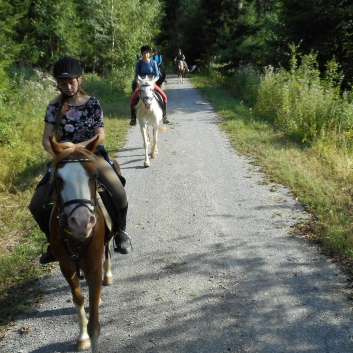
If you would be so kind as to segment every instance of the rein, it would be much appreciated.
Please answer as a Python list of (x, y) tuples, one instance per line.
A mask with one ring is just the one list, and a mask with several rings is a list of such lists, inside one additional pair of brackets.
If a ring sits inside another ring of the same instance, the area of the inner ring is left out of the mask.
[[(85, 207), (89, 210), (92, 215), (95, 215), (97, 203), (97, 199), (96, 196), (94, 197), (94, 201), (87, 199), (74, 199), (64, 202), (61, 198), (60, 194), (57, 189), (56, 193), (59, 200), (62, 205), (62, 212), (59, 205), (57, 218), (59, 219), (60, 232), (60, 236), (69, 259), (75, 263), (76, 271), (77, 275), (80, 280), (84, 280), (84, 276), (81, 275), (81, 271), (79, 266), (79, 262), (82, 258), (90, 246), (93, 240), (95, 233), (95, 225), (93, 228), (89, 241), (83, 249), (82, 248), (85, 240), (78, 241), (77, 249), (75, 253), (71, 248), (69, 244), (69, 240), (67, 234), (71, 235), (72, 234), (68, 229), (68, 220), (76, 209), (80, 207)], [(64, 159), (57, 164), (66, 163), (70, 163), (93, 162), (88, 158), (84, 158), (80, 159)], [(77, 204), (72, 210), (68, 216), (64, 212), (65, 207), (73, 204)], [(95, 189), (94, 196), (97, 190), (97, 184), (95, 181)], [(87, 206), (89, 205), (93, 206), (93, 210)]]

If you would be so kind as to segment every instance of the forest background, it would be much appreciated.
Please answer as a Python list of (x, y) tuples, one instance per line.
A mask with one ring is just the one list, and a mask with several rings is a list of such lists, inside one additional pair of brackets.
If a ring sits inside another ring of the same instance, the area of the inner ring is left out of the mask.
[[(319, 238), (327, 252), (348, 259), (353, 258), (353, 214), (351, 205), (353, 112), (351, 84), (353, 79), (353, 3), (347, 0), (268, 1), (264, 0), (74, 0), (0, 0), (0, 264), (0, 307), (1, 321), (4, 325), (26, 305), (31, 282), (39, 278), (43, 270), (35, 260), (40, 253), (43, 237), (30, 216), (27, 207), (36, 184), (43, 174), (48, 156), (40, 145), (44, 112), (48, 101), (57, 95), (55, 82), (50, 75), (54, 62), (65, 54), (78, 58), (84, 69), (84, 88), (100, 99), (105, 112), (107, 135), (106, 146), (113, 154), (123, 145), (128, 123), (128, 100), (136, 57), (142, 45), (148, 44), (161, 50), (166, 68), (171, 69), (178, 47), (186, 54), (188, 65), (197, 64), (198, 69), (194, 84), (211, 98), (224, 120), (223, 128), (231, 135), (236, 148), (246, 153), (252, 149), (260, 166), (279, 165), (273, 158), (276, 144), (282, 159), (288, 153), (289, 166), (271, 172), (280, 181), (289, 186), (313, 215), (313, 222), (304, 226), (315, 238)], [(261, 133), (272, 130), (266, 140), (271, 146), (267, 155), (259, 147), (265, 138)], [(305, 168), (296, 170), (290, 177), (282, 172), (306, 163)], [(251, 138), (244, 131), (244, 125), (256, 130)], [(213, 96), (214, 92), (222, 92), (223, 99)]]

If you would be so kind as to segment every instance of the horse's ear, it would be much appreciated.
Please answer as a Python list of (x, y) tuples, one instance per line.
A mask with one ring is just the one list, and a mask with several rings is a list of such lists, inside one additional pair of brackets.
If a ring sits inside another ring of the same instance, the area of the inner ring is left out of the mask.
[(62, 145), (53, 140), (53, 137), (50, 136), (49, 138), (50, 144), (52, 149), (55, 154), (55, 155), (59, 155), (64, 149), (63, 149)]
[(138, 75), (137, 79), (138, 81), (142, 81), (142, 78)]
[(91, 141), (85, 148), (91, 152), (94, 153), (96, 151), (96, 147), (98, 146), (99, 135), (97, 135), (95, 139), (96, 140)]

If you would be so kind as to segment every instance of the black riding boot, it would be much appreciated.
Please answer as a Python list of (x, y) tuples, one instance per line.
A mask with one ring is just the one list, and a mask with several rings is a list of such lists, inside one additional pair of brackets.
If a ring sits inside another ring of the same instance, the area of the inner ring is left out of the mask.
[(164, 108), (162, 109), (163, 113), (163, 123), (166, 124), (170, 124), (170, 122), (167, 117), (166, 111), (167, 107), (167, 102), (164, 102)]
[[(40, 260), (39, 259), (40, 264), (47, 264), (53, 262), (58, 261), (54, 255), (52, 254), (51, 249), (49, 244), (46, 252), (41, 255)], [(46, 233), (47, 241), (50, 242), (49, 236), (50, 235)]]
[(119, 230), (114, 239), (114, 252), (118, 252), (122, 254), (127, 254), (131, 252), (132, 251), (132, 247), (131, 242), (126, 231), (126, 219), (128, 207), (128, 203), (125, 207), (120, 209), (119, 212)]
[[(49, 222), (51, 210), (51, 207), (46, 207), (42, 206), (35, 214), (31, 209), (32, 215), (41, 230), (46, 236), (48, 243), (50, 242), (49, 236), (50, 232), (49, 226)], [(58, 261), (52, 253), (49, 245), (48, 244), (47, 251), (41, 255), (40, 260), (39, 259), (40, 264), (46, 264), (51, 262)]]
[(133, 106), (131, 105), (130, 104), (131, 110), (131, 119), (130, 124), (131, 126), (135, 126), (136, 124), (136, 112)]

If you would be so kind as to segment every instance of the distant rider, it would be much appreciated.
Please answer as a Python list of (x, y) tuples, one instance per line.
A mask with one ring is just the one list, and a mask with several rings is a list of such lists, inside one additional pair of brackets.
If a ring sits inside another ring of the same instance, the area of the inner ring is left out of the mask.
[(197, 65), (191, 66), (193, 67), (189, 70), (188, 66), (185, 60), (185, 56), (182, 52), (181, 49), (178, 49), (178, 53), (174, 59), (174, 62), (177, 67), (178, 61), (183, 61), (184, 64), (186, 69), (187, 73), (190, 73), (195, 70), (196, 66)]
[[(138, 102), (138, 96), (139, 88), (137, 87), (138, 79), (138, 75), (142, 78), (149, 77), (155, 83), (159, 78), (159, 72), (158, 67), (155, 61), (150, 59), (150, 54), (152, 50), (149, 45), (145, 45), (141, 47), (142, 60), (141, 60), (136, 63), (135, 72), (135, 79), (133, 83), (133, 88), (134, 92), (130, 100), (131, 112), (131, 117), (130, 126), (136, 126), (136, 114), (135, 107)], [(154, 84), (154, 88), (161, 96), (163, 100), (163, 109), (162, 107), (163, 115), (163, 123), (168, 124), (170, 123), (167, 117), (166, 113), (167, 101), (167, 97), (161, 88)]]
[[(161, 75), (164, 75), (164, 77), (166, 77), (164, 68), (162, 66), (163, 59), (161, 54), (160, 54), (158, 49), (156, 48), (154, 48), (154, 56), (153, 54), (152, 59), (156, 62), (159, 69)], [(164, 83), (167, 83), (167, 81), (168, 80), (164, 79)]]

